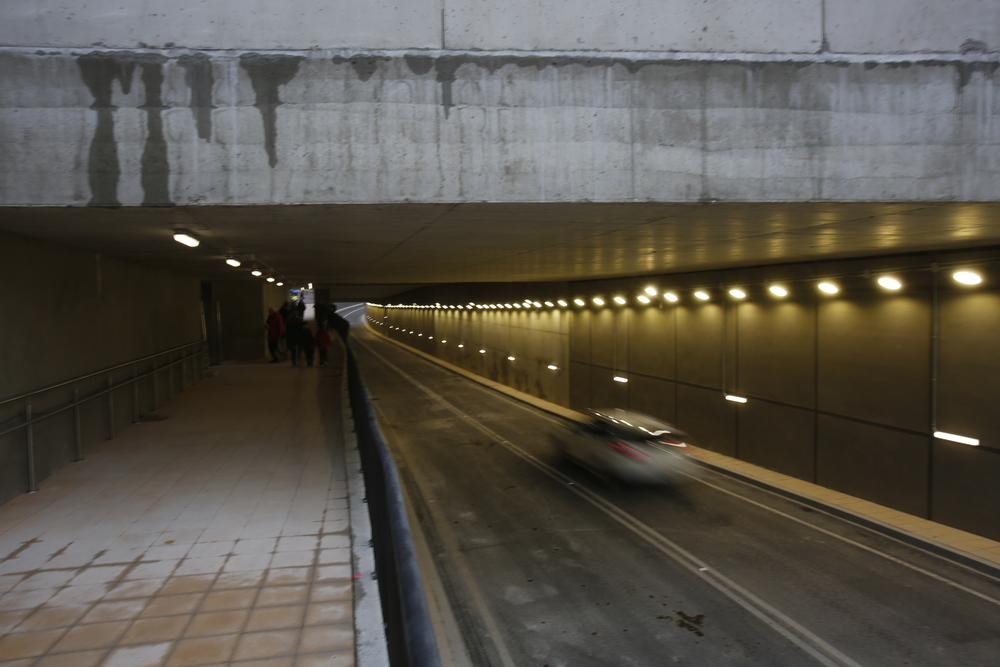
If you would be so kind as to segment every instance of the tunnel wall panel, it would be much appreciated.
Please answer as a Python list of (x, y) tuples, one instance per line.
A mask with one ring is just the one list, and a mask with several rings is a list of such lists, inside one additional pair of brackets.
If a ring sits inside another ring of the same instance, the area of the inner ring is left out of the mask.
[(816, 386), (815, 369), (815, 311), (811, 304), (789, 303), (777, 303), (764, 297), (760, 302), (740, 304), (738, 308), (738, 329), (734, 334), (738, 339), (738, 370), (737, 393), (809, 408), (814, 407)]
[(842, 418), (818, 415), (817, 464), (816, 482), (823, 486), (918, 516), (927, 516), (929, 493), (928, 487), (930, 438)]
[(814, 481), (816, 414), (812, 411), (764, 401), (756, 400), (738, 408), (738, 458), (769, 469), (807, 481)]
[(956, 443), (935, 441), (933, 455), (933, 484), (931, 490), (931, 519), (964, 530), (998, 540), (1000, 536), (997, 517), (1000, 500), (1000, 455), (984, 455), (981, 451)]
[(676, 426), (691, 435), (692, 441), (698, 446), (729, 456), (736, 456), (736, 408), (731, 404), (721, 399), (721, 391), (678, 383), (677, 388), (677, 421)]

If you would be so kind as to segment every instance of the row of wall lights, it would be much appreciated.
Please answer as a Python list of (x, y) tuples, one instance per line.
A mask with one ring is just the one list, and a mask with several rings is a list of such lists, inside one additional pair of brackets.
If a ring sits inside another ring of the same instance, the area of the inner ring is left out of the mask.
[[(195, 248), (201, 246), (201, 241), (194, 234), (187, 230), (181, 229), (176, 229), (173, 235), (173, 239), (177, 242), (191, 248)], [(226, 257), (225, 262), (228, 266), (235, 268), (241, 267), (243, 262), (238, 255), (231, 254)], [(276, 284), (278, 286), (284, 286), (284, 278), (277, 274), (271, 274), (270, 271), (266, 278), (267, 282)], [(259, 269), (254, 262), (254, 267), (251, 271), (251, 275), (255, 277), (261, 277), (265, 273)]]
[[(367, 304), (370, 305), (396, 309), (403, 308), (453, 310), (481, 310), (526, 309), (548, 307), (569, 307), (569, 302), (564, 299), (543, 302), (527, 299), (521, 302), (509, 302), (489, 304), (470, 303), (462, 305), (422, 304)], [(680, 297), (676, 291), (661, 292), (654, 286), (649, 286), (634, 298), (644, 306), (653, 303), (654, 299), (661, 297), (668, 302), (675, 303), (680, 302)], [(956, 282), (966, 285), (976, 285), (982, 282), (981, 275), (968, 269), (953, 272), (952, 277)], [(885, 275), (878, 278), (876, 283), (888, 291), (897, 291), (903, 287), (903, 283), (895, 276)], [(828, 295), (838, 294), (841, 288), (833, 281), (825, 280), (815, 284), (818, 290)], [(790, 289), (782, 284), (770, 284), (767, 289), (770, 294), (778, 298), (784, 298), (790, 295)], [(728, 289), (728, 294), (735, 299), (742, 300), (748, 296), (747, 291), (739, 286)], [(709, 289), (697, 289), (691, 294), (700, 301), (709, 301), (713, 298)], [(589, 300), (594, 306), (603, 307), (609, 302), (602, 296), (595, 296)], [(618, 305), (628, 305), (628, 299), (623, 295), (615, 295), (609, 300)], [(574, 305), (583, 307), (587, 305), (586, 299), (578, 297), (571, 300)]]

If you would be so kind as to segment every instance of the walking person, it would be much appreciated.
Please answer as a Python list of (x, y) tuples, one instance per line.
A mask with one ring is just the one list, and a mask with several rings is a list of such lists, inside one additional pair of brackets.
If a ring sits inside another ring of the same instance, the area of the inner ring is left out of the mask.
[(266, 320), (265, 327), (267, 334), (268, 349), (273, 359), (268, 363), (278, 363), (279, 344), (284, 332), (284, 319), (273, 307), (269, 309), (269, 314)]
[(299, 357), (302, 347), (302, 337), (303, 323), (302, 319), (293, 312), (287, 324), (285, 338), (291, 358), (291, 366), (298, 366)]
[(307, 322), (303, 322), (302, 328), (301, 343), (306, 365), (312, 368), (314, 359), (315, 342), (313, 333)]
[(330, 332), (325, 328), (320, 328), (317, 333), (315, 339), (315, 344), (319, 351), (319, 366), (324, 368), (328, 363), (328, 350), (332, 343), (332, 338)]

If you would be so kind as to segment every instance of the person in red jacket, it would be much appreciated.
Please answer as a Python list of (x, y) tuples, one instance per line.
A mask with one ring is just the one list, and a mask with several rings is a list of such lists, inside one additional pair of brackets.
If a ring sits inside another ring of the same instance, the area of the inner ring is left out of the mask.
[(315, 339), (315, 344), (319, 351), (319, 366), (326, 366), (328, 363), (328, 350), (331, 345), (332, 341), (330, 333), (325, 327), (321, 327), (317, 332)]
[(272, 358), (271, 363), (278, 363), (278, 346), (284, 332), (284, 321), (281, 315), (272, 307), (269, 311), (265, 326), (267, 333), (268, 348)]

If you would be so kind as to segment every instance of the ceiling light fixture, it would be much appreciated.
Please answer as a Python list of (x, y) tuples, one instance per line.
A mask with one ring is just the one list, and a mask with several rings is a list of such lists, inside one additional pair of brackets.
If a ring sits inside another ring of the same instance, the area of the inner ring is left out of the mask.
[(241, 261), (233, 257), (230, 257), (225, 260), (228, 265), (235, 268), (241, 266)]
[(788, 295), (788, 291), (783, 287), (779, 285), (773, 285), (769, 287), (769, 291), (776, 296), (780, 297), (784, 297)]
[(666, 300), (673, 302), (677, 302), (679, 299), (677, 295), (671, 292), (668, 292), (663, 295)]
[(706, 292), (702, 291), (698, 291), (694, 293), (696, 297), (702, 300), (709, 300), (710, 296)]
[(956, 271), (953, 275), (953, 279), (960, 283), (968, 285), (975, 285), (982, 282), (982, 277), (978, 274), (971, 271), (964, 270), (962, 271)]
[(646, 304), (650, 303), (650, 298), (644, 295), (638, 295), (637, 300), (644, 304)]
[(735, 298), (742, 299), (746, 297), (746, 293), (741, 290), (737, 288), (729, 289), (729, 294)]
[(732, 402), (741, 403), (747, 403), (747, 398), (735, 395), (725, 394), (725, 399)]
[(839, 292), (839, 288), (836, 284), (829, 282), (823, 282), (818, 284), (818, 289), (828, 294), (835, 294)]
[(173, 239), (177, 242), (192, 248), (199, 246), (200, 242), (195, 236), (186, 230), (178, 229), (173, 235)]
[(902, 283), (896, 279), (892, 277), (888, 276), (883, 276), (878, 279), (877, 283), (883, 287), (883, 288), (891, 290), (897, 290), (902, 287)]

